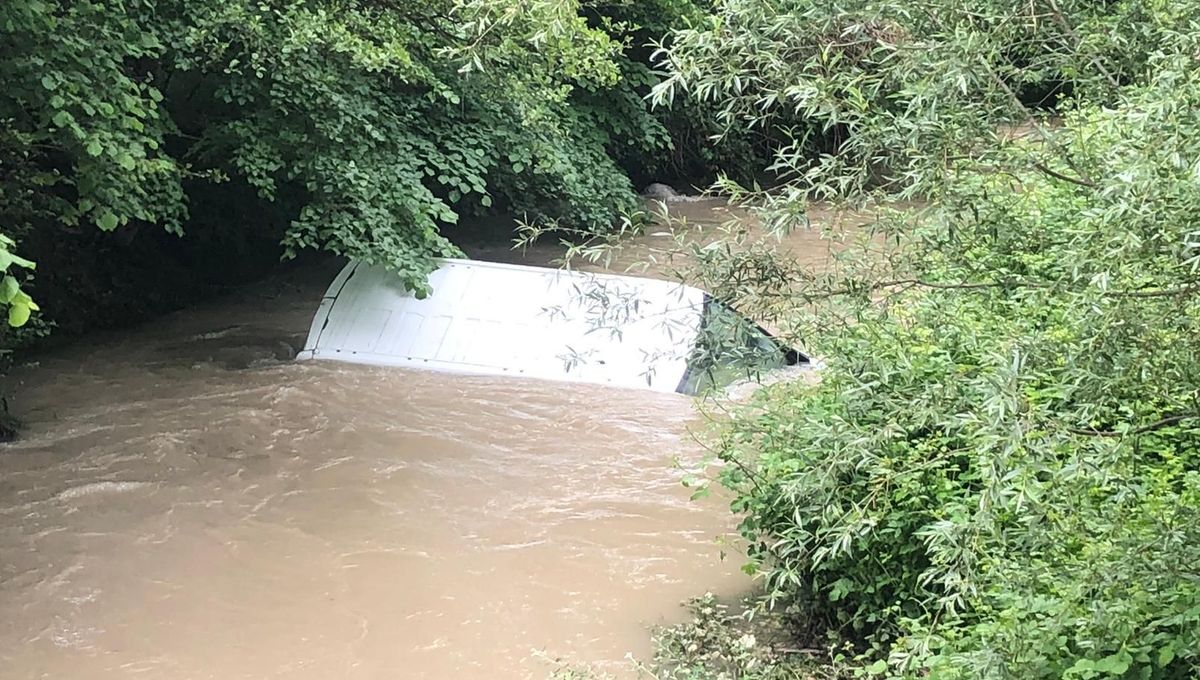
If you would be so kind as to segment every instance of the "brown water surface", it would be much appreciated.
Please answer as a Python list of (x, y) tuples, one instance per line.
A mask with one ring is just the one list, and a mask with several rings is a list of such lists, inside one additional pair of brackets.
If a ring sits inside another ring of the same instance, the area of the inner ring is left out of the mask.
[(333, 262), (122, 333), (99, 336), (12, 373), (4, 388), (27, 427), (23, 439), (0, 450), (0, 678), (331, 679), (352, 678), (541, 678), (549, 667), (532, 652), (620, 667), (625, 653), (649, 653), (648, 626), (677, 618), (679, 601), (707, 590), (734, 595), (748, 587), (737, 556), (722, 562), (718, 540), (728, 536), (733, 522), (720, 498), (690, 502), (674, 460), (695, 461), (701, 454), (686, 433), (698, 420), (688, 397), (587, 387), (287, 360), (302, 341), (319, 296), (337, 268)]

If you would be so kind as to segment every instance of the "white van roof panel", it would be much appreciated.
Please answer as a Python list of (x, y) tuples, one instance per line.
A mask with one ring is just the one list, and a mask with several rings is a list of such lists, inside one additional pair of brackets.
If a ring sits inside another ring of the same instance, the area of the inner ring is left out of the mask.
[(306, 345), (299, 357), (487, 375), (509, 375), (675, 392), (686, 377), (689, 354), (699, 333), (706, 295), (698, 289), (660, 280), (461, 260), (447, 260), (430, 276), (431, 295), (421, 301), (403, 287), (399, 277), (382, 268), (351, 261), (331, 284), (314, 319)]

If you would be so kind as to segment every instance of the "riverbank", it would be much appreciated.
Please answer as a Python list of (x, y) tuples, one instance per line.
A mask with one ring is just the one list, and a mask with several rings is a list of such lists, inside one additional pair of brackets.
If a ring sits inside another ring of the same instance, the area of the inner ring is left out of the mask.
[[(796, 639), (794, 623), (781, 613), (763, 611), (755, 598), (744, 602), (725, 603), (710, 592), (684, 602), (690, 620), (656, 629), (653, 634), (653, 654), (645, 658), (627, 658), (627, 670), (642, 680), (843, 680), (856, 676), (844, 659), (853, 655), (853, 648), (832, 643), (805, 645)], [(549, 676), (549, 680), (614, 680), (614, 675), (598, 668), (559, 663)]]

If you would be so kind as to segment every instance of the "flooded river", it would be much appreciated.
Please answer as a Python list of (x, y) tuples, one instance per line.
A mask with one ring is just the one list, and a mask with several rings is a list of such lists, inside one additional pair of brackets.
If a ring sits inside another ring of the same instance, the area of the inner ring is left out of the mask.
[(124, 333), (98, 336), (12, 373), (4, 389), (27, 426), (22, 439), (0, 451), (0, 678), (338, 679), (343, 678), (545, 678), (550, 668), (532, 652), (619, 668), (626, 653), (649, 654), (648, 626), (678, 618), (680, 600), (709, 590), (735, 596), (748, 587), (737, 555), (723, 562), (720, 544), (734, 523), (720, 499), (690, 502), (675, 462), (700, 456), (686, 432), (699, 423), (688, 397), (563, 384), (454, 376), (286, 359), (302, 341), (319, 296), (337, 268), (335, 263), (276, 280)]

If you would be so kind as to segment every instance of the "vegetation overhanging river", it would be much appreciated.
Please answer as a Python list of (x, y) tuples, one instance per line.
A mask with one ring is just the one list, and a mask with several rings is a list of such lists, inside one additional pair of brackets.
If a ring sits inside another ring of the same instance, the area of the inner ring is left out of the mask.
[[(737, 557), (720, 559), (733, 522), (719, 497), (690, 502), (676, 463), (701, 455), (686, 430), (700, 421), (687, 397), (562, 384), (472, 377), (285, 360), (305, 334), (315, 304), (338, 263), (330, 262), (122, 333), (96, 337), (12, 373), (7, 388), (26, 424), (23, 438), (0, 455), (0, 659), (7, 678), (545, 678), (549, 667), (533, 653), (622, 668), (625, 653), (649, 653), (648, 626), (680, 616), (679, 601), (708, 590), (735, 596), (750, 586)], [(715, 208), (706, 204), (686, 207), (702, 220)], [(478, 248), (476, 256), (504, 257), (498, 248)]]

